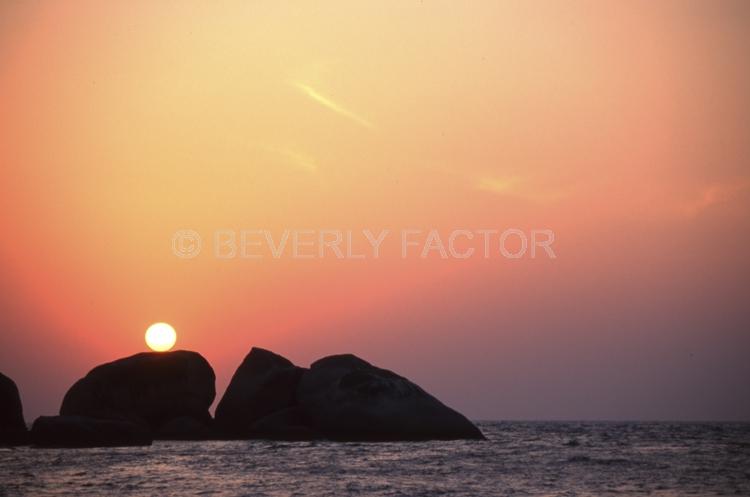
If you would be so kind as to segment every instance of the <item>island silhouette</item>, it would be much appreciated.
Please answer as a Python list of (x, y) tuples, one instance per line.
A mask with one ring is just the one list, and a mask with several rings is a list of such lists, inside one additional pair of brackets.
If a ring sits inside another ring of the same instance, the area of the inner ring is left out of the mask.
[(155, 440), (221, 440), (244, 439), (364, 441), (412, 441), (466, 439), (484, 440), (482, 432), (463, 415), (445, 405), (413, 382), (391, 371), (377, 367), (352, 354), (333, 355), (317, 360), (308, 368), (296, 366), (286, 358), (265, 349), (253, 347), (239, 366), (216, 409), (215, 418), (208, 411), (215, 398), (215, 374), (208, 361), (197, 352), (182, 350), (167, 352), (143, 352), (95, 367), (66, 392), (58, 416), (42, 416), (36, 419), (29, 433), (24, 422), (18, 389), (11, 379), (1, 374), (0, 443), (7, 445), (29, 444), (41, 447), (84, 447), (149, 445)]

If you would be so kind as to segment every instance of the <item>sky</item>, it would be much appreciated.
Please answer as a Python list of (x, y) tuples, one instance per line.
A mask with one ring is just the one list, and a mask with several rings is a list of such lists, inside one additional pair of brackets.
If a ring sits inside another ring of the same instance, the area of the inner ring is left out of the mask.
[[(68, 387), (96, 365), (146, 350), (143, 333), (152, 322), (169, 322), (178, 332), (176, 348), (200, 351), (217, 371), (217, 402), (237, 366), (253, 345), (270, 349), (305, 367), (324, 355), (350, 352), (407, 377), (472, 419), (750, 420), (750, 311), (748, 306), (750, 215), (750, 6), (736, 1), (330, 2), (107, 2), (0, 2), (0, 370), (18, 383), (27, 421), (56, 412)], [(297, 229), (314, 241), (321, 230), (351, 231), (355, 251), (368, 249), (361, 230), (390, 230), (379, 257), (340, 258), (330, 249), (320, 258), (272, 257), (262, 244), (249, 246), (262, 257), (218, 257), (214, 235), (266, 230), (274, 241)], [(427, 233), (434, 228), (444, 238), (455, 230), (547, 230), (554, 233), (553, 254), (508, 258), (493, 250), (492, 257), (442, 258), (438, 249), (419, 257)], [(192, 258), (175, 254), (174, 233), (190, 229), (202, 237), (201, 252)], [(419, 230), (410, 253), (402, 257), (398, 242), (403, 229)]]

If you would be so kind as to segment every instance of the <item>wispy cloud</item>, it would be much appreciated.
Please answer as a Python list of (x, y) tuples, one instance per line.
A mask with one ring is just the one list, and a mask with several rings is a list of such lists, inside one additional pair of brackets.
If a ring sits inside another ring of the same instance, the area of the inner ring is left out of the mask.
[(308, 172), (313, 173), (318, 171), (318, 164), (315, 158), (308, 154), (303, 153), (295, 149), (287, 147), (268, 145), (257, 145), (256, 147), (265, 152), (278, 157), (287, 163), (297, 168)]
[(688, 217), (693, 217), (705, 210), (715, 205), (729, 201), (742, 192), (746, 190), (750, 189), (750, 181), (744, 180), (736, 183), (726, 184), (714, 184), (704, 187), (692, 200), (678, 204), (678, 210)]
[(308, 155), (300, 153), (296, 151), (288, 149), (280, 149), (276, 151), (287, 158), (291, 163), (300, 168), (310, 172), (314, 172), (318, 170), (317, 164), (314, 158)]
[(297, 82), (291, 84), (314, 101), (338, 114), (351, 120), (364, 127), (372, 129), (374, 127), (372, 123), (366, 119), (347, 109), (330, 98), (322, 94), (318, 91), (308, 85)]
[(562, 190), (551, 190), (533, 186), (528, 179), (516, 176), (505, 177), (495, 176), (483, 176), (474, 179), (474, 187), (479, 190), (488, 192), (499, 195), (516, 197), (537, 202), (554, 202), (566, 196), (566, 192)]
[(512, 193), (519, 182), (519, 178), (515, 177), (499, 178), (501, 177), (492, 177), (484, 176), (486, 177), (481, 177), (476, 180), (476, 188), (480, 190), (486, 191), (498, 194), (508, 194)]

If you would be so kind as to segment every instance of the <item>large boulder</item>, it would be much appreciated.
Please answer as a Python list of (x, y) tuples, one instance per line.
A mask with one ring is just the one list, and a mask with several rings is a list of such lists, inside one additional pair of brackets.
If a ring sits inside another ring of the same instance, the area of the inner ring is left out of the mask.
[[(73, 385), (65, 395), (60, 411), (61, 416), (81, 416), (100, 419), (126, 421), (144, 426), (158, 436), (164, 426), (173, 439), (175, 424), (179, 426), (177, 432), (183, 434), (178, 438), (205, 438), (204, 428), (209, 426), (212, 420), (208, 410), (215, 397), (215, 375), (209, 363), (198, 353), (189, 351), (141, 353), (98, 366)], [(194, 436), (184, 430), (186, 426), (202, 427)], [(190, 418), (194, 423), (184, 420)]]
[(0, 372), (0, 445), (18, 445), (26, 443), (27, 439), (27, 428), (25, 424), (20, 397), (17, 387), (14, 381)]
[(92, 447), (134, 446), (150, 445), (152, 441), (150, 432), (145, 426), (125, 420), (118, 420), (98, 419), (80, 416), (43, 416), (36, 419), (32, 426), (31, 435), (31, 440), (34, 445), (41, 447), (63, 447), (67, 448)]
[(313, 363), (300, 382), (297, 392), (297, 402), (307, 414), (313, 427), (330, 439), (379, 441), (394, 440), (468, 439), (483, 439), (483, 433), (464, 416), (443, 404), (414, 383), (390, 371), (376, 367), (353, 355), (347, 354), (327, 357)]
[(446, 406), (410, 381), (390, 371), (378, 368), (351, 354), (326, 357), (314, 363), (309, 369), (299, 368), (286, 359), (263, 349), (253, 348), (235, 374), (225, 396), (217, 408), (216, 422), (230, 436), (253, 438), (296, 439), (326, 438), (334, 440), (359, 441), (454, 439), (484, 439), (482, 433), (464, 416)]
[(302, 375), (305, 370), (296, 366), (284, 357), (260, 348), (252, 348), (235, 373), (225, 393), (216, 409), (215, 420), (217, 428), (226, 435), (232, 437), (243, 437), (250, 436), (257, 430), (253, 425), (257, 421), (273, 413), (281, 411), (294, 405), (296, 388)]

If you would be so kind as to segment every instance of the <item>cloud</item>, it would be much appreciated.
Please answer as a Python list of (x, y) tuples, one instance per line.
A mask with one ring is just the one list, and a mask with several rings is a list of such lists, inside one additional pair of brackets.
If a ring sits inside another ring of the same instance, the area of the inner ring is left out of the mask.
[(694, 217), (705, 210), (713, 206), (727, 202), (731, 200), (743, 191), (750, 189), (750, 180), (742, 180), (735, 183), (727, 184), (715, 184), (704, 186), (694, 198), (686, 202), (681, 202), (677, 204), (677, 210), (688, 217)]
[(291, 148), (275, 146), (262, 145), (257, 147), (266, 152), (277, 156), (281, 158), (286, 162), (297, 168), (308, 172), (313, 173), (318, 171), (318, 164), (314, 157)]
[(310, 172), (314, 172), (318, 170), (317, 162), (310, 156), (288, 149), (280, 149), (278, 152), (289, 160), (293, 165)]
[(486, 191), (498, 194), (506, 194), (513, 193), (515, 186), (519, 183), (519, 179), (514, 177), (507, 178), (489, 177), (481, 177), (476, 182), (476, 188), (480, 190)]
[(561, 199), (567, 195), (566, 191), (545, 189), (540, 187), (531, 185), (529, 179), (516, 176), (507, 177), (491, 176), (483, 176), (474, 179), (474, 187), (479, 190), (492, 193), (498, 195), (515, 197), (542, 203), (553, 202)]
[(298, 82), (294, 82), (291, 84), (314, 101), (338, 114), (351, 120), (364, 127), (371, 129), (374, 127), (371, 122), (349, 110), (334, 101), (330, 98), (325, 96), (310, 86)]

